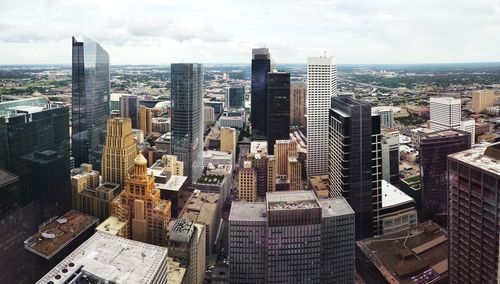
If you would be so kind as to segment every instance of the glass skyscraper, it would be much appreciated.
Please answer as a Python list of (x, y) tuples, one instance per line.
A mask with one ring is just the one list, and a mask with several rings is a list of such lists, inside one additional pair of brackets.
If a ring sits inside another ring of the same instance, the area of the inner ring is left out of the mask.
[(102, 147), (105, 138), (106, 122), (109, 115), (110, 82), (109, 63), (109, 55), (99, 44), (85, 37), (83, 42), (78, 42), (73, 36), (72, 47), (72, 154), (75, 160), (75, 165), (78, 166), (82, 163), (89, 163), (99, 170), (102, 152)]
[(271, 70), (271, 57), (267, 48), (252, 49), (252, 64), (251, 68), (252, 72), (251, 79), (251, 117), (252, 131), (251, 129), (252, 139), (266, 139), (266, 131), (267, 129), (266, 124), (267, 102), (267, 84), (268, 74)]
[(276, 140), (289, 139), (290, 119), (290, 74), (283, 72), (270, 72), (268, 75), (267, 98), (267, 110), (266, 114), (268, 149), (268, 154), (274, 154), (274, 145)]
[(244, 108), (245, 106), (245, 87), (243, 86), (232, 86), (227, 89), (226, 94), (225, 102), (226, 108)]
[(171, 153), (184, 163), (184, 173), (188, 178), (188, 184), (193, 184), (201, 176), (203, 168), (203, 111), (203, 68), (201, 64), (181, 63), (171, 65), (171, 84), (172, 116)]
[(378, 115), (372, 116), (370, 104), (361, 102), (347, 96), (331, 97), (329, 144), (329, 170), (330, 192), (331, 196), (343, 196), (348, 201), (355, 213), (356, 240), (369, 237), (381, 230), (378, 213), (381, 207), (381, 191), (382, 169), (381, 148), (380, 119)]

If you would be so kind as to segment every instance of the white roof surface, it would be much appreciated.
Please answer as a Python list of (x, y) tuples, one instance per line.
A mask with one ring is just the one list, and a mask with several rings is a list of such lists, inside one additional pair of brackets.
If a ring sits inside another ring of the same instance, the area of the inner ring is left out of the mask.
[(398, 205), (413, 201), (413, 199), (402, 191), (398, 189), (398, 188), (384, 180), (382, 180), (382, 207), (389, 207)]
[(101, 232), (96, 232), (95, 234), (75, 250), (42, 278), (36, 283), (46, 283), (54, 279), (56, 275), (61, 274), (62, 268), (67, 268), (69, 263), (73, 263), (77, 266), (83, 265), (82, 269), (107, 280), (122, 284), (151, 283), (163, 262), (167, 257), (167, 248), (152, 245), (115, 236)]

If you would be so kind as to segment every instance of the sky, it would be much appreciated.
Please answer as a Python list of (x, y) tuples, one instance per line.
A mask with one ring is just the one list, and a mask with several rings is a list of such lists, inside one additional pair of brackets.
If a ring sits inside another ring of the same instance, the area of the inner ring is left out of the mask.
[(305, 63), (308, 57), (326, 54), (335, 57), (337, 64), (396, 64), (417, 63), (500, 62), (500, 0), (245, 0), (134, 0), (0, 0), (0, 64), (71, 64), (71, 37), (76, 36), (80, 40), (86, 36), (98, 42), (110, 55), (111, 64), (166, 64), (175, 62), (224, 63), (250, 63), (251, 49), (255, 47), (268, 47), (277, 63)]

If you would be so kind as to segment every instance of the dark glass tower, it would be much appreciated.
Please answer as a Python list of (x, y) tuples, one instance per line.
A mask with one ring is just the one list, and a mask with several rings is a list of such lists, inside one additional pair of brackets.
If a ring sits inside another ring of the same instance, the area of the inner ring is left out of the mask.
[(135, 129), (139, 129), (138, 123), (139, 107), (139, 101), (137, 96), (133, 95), (124, 95), (120, 97), (120, 116), (130, 118), (132, 123), (132, 128)]
[(251, 94), (251, 120), (252, 128), (251, 132), (253, 140), (265, 140), (267, 131), (266, 127), (267, 99), (267, 81), (271, 66), (271, 60), (268, 48), (252, 49), (252, 59)]
[(447, 210), (447, 201), (448, 197), (447, 182), (447, 155), (455, 153), (471, 148), (471, 143), (470, 134), (464, 131), (453, 129), (445, 130), (428, 133), (420, 139), (420, 148), (419, 152), (420, 162), (420, 179), (421, 183), (420, 196), (419, 216), (426, 218), (431, 218), (440, 215), (446, 216)]
[(101, 168), (100, 164), (102, 152), (102, 147), (105, 137), (106, 121), (109, 115), (110, 80), (109, 69), (109, 57), (107, 52), (97, 43), (85, 37), (84, 42), (78, 42), (73, 36), (72, 49), (72, 153), (77, 167), (82, 163), (90, 163), (96, 168)]
[(380, 119), (378, 115), (372, 117), (370, 104), (361, 102), (346, 96), (332, 97), (331, 102), (329, 129), (329, 170), (330, 192), (331, 196), (344, 196), (355, 212), (355, 223), (356, 239), (366, 238), (381, 231), (378, 217), (381, 206), (381, 185), (382, 175), (381, 166)]
[[(69, 109), (65, 107), (51, 109), (46, 106), (34, 110), (32, 99), (21, 100), (0, 103), (0, 138), (0, 155), (3, 159), (0, 171), (0, 190), (2, 194), (0, 212), (0, 231), (2, 235), (0, 243), (0, 278), (2, 283), (27, 283), (28, 267), (25, 253), (20, 253), (23, 249), (23, 241), (28, 238), (41, 222), (55, 215), (59, 215), (71, 208), (69, 129)], [(6, 114), (2, 110), (9, 109), (16, 106), (16, 111)]]
[(290, 74), (283, 72), (270, 72), (268, 75), (267, 98), (266, 117), (266, 123), (268, 147), (268, 154), (274, 154), (274, 145), (276, 140), (289, 139), (290, 119)]
[(184, 173), (188, 178), (188, 185), (194, 183), (201, 176), (203, 168), (203, 160), (202, 156), (203, 146), (203, 69), (201, 64), (195, 64), (182, 63), (171, 65), (171, 89), (172, 111), (172, 121), (171, 154), (176, 155), (178, 159), (184, 162)]
[(232, 86), (227, 89), (227, 92), (225, 100), (226, 102), (226, 107), (229, 108), (244, 108), (245, 106), (245, 102), (244, 98), (245, 94), (245, 87), (243, 86)]

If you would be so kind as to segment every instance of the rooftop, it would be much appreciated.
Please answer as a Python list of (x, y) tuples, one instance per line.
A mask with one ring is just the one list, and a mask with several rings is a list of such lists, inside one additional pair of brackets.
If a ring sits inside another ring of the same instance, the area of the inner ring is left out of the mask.
[(41, 284), (50, 281), (57, 283), (65, 283), (61, 281), (54, 281), (64, 275), (64, 270), (74, 266), (82, 266), (82, 270), (86, 271), (94, 275), (113, 282), (123, 284), (148, 283), (152, 283), (157, 272), (164, 263), (167, 257), (167, 248), (152, 245), (115, 236), (98, 231), (37, 282)]
[(186, 268), (181, 266), (180, 262), (174, 261), (173, 257), (168, 257), (167, 263), (168, 263), (167, 283), (172, 284), (182, 284), (186, 272)]
[(412, 198), (396, 187), (388, 182), (384, 180), (382, 180), (382, 207), (385, 208), (395, 206), (406, 203), (410, 202), (414, 202), (413, 198)]
[(49, 259), (53, 256), (68, 244), (75, 238), (93, 225), (97, 224), (98, 219), (77, 211), (72, 210), (60, 217), (53, 217), (39, 226), (39, 231), (23, 243), (26, 249), (44, 258)]
[(449, 157), (468, 164), (481, 169), (485, 171), (489, 172), (495, 175), (500, 175), (500, 142), (498, 143), (492, 144), (486, 147), (478, 147), (467, 150), (453, 154), (450, 154)]
[(250, 145), (250, 153), (257, 153), (262, 152), (267, 153), (267, 141), (252, 141)]
[(267, 207), (269, 211), (276, 210), (292, 210), (305, 209), (318, 208), (320, 207), (318, 201), (316, 197), (312, 191), (288, 191), (286, 192), (270, 192), (266, 193)]
[(264, 202), (232, 202), (229, 218), (230, 221), (260, 221), (264, 222), (267, 220), (267, 216), (266, 203)]
[(157, 183), (156, 185), (158, 189), (162, 190), (179, 191), (187, 180), (187, 176), (183, 176), (171, 175), (167, 182), (164, 184), (159, 184)]
[(322, 217), (329, 217), (340, 216), (348, 214), (354, 214), (354, 212), (350, 205), (348, 203), (344, 198), (328, 198), (324, 199), (320, 199), (319, 202), (321, 206), (322, 210)]
[(96, 230), (99, 231), (113, 235), (118, 235), (121, 230), (126, 226), (126, 222), (121, 222), (118, 218), (114, 216), (110, 216), (105, 220), (97, 226)]
[(195, 182), (199, 184), (205, 184), (218, 185), (222, 183), (224, 181), (225, 177), (224, 175), (205, 174), (204, 174)]
[(460, 98), (446, 97), (431, 97), (430, 100), (431, 104), (433, 102), (445, 104), (461, 104), (461, 100)]
[(205, 224), (212, 219), (213, 215), (217, 213), (220, 194), (216, 193), (204, 192), (196, 192), (193, 196), (184, 207), (179, 217), (180, 218), (188, 219), (197, 222)]
[(447, 236), (443, 229), (430, 221), (412, 229), (356, 242), (361, 250), (372, 262), (386, 279), (391, 283), (414, 283), (419, 277), (427, 277), (427, 283), (435, 283), (439, 279), (444, 278), (447, 274), (448, 241)]
[(19, 177), (2, 168), (0, 168), (0, 188), (17, 181), (19, 180)]
[(460, 130), (452, 129), (446, 129), (448, 130), (443, 130), (434, 132), (430, 132), (423, 136), (422, 139), (423, 140), (431, 138), (447, 138), (461, 136), (467, 135), (469, 133)]

